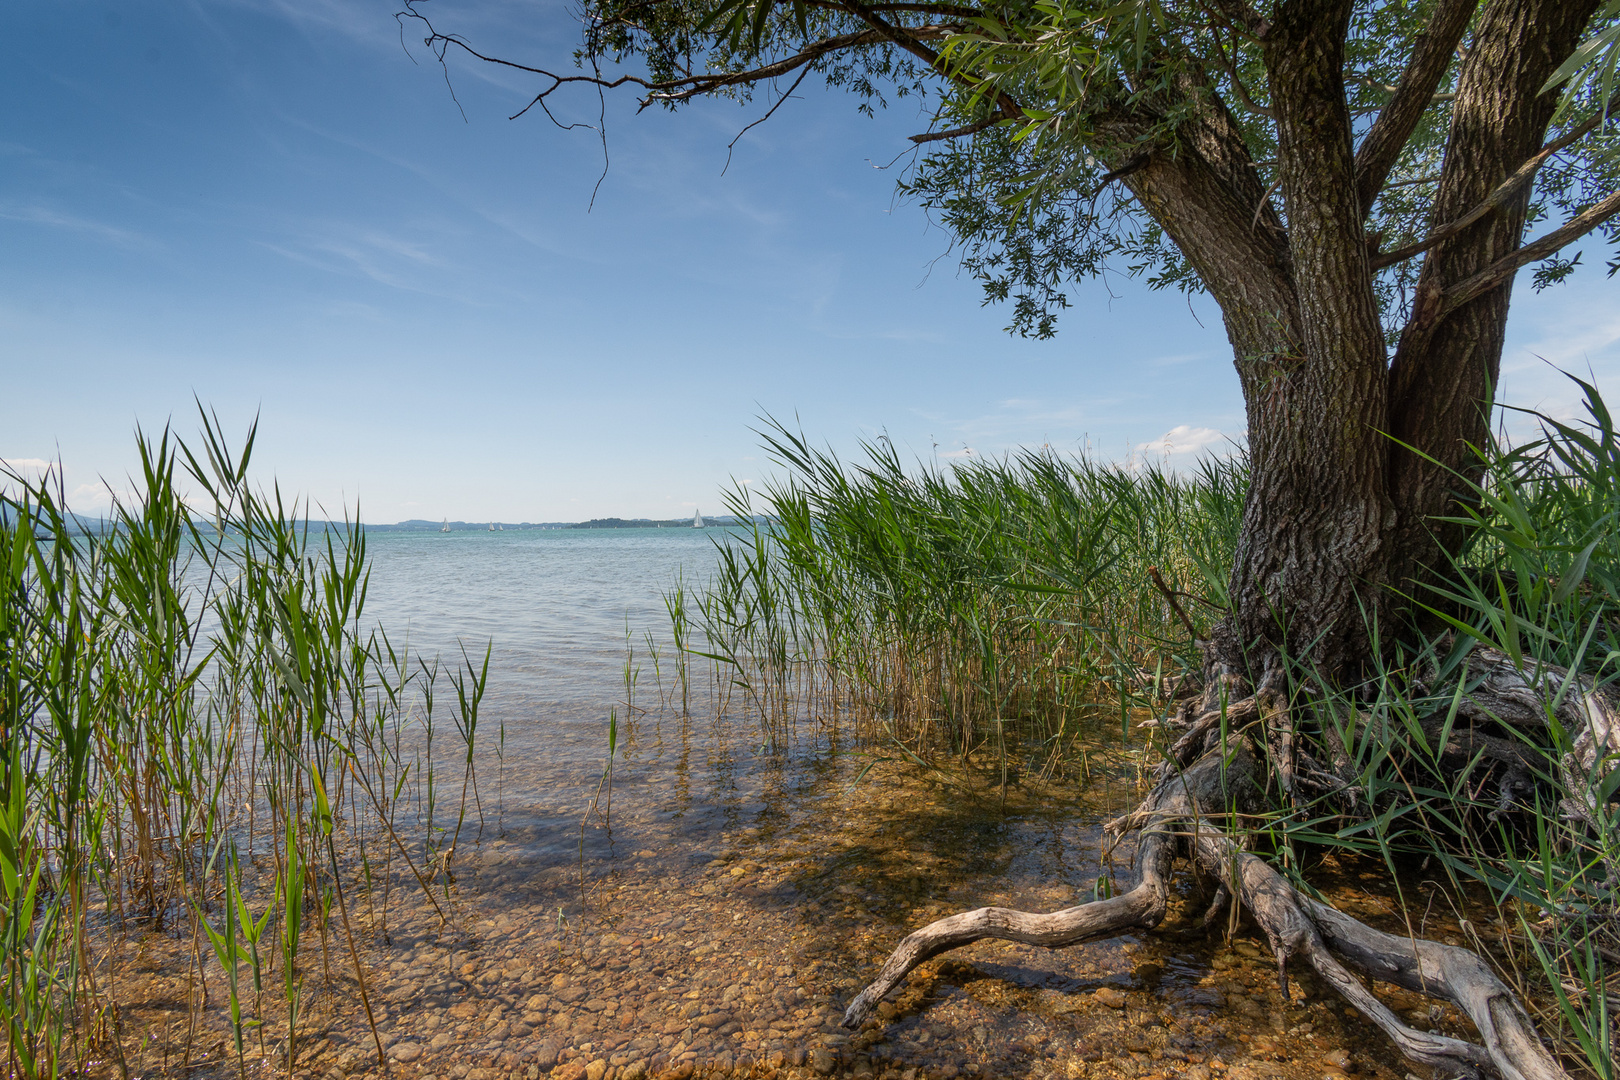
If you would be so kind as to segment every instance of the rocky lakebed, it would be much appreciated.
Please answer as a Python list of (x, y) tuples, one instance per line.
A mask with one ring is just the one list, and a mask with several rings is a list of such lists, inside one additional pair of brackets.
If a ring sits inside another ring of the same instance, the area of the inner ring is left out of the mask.
[[(1269, 951), (1243, 924), (1200, 930), (1210, 886), (1183, 876), (1161, 931), (1052, 950), (985, 940), (923, 964), (858, 1032), (840, 1026), (844, 1008), (908, 931), (947, 914), (990, 904), (1051, 911), (1130, 884), (1129, 843), (1105, 858), (1100, 824), (1136, 798), (1127, 757), (1093, 756), (1086, 768), (1111, 777), (1100, 784), (998, 783), (992, 772), (943, 774), (901, 760), (824, 757), (808, 768), (755, 771), (631, 753), (609, 812), (579, 818), (589, 787), (527, 784), (510, 776), (502, 812), (451, 866), (457, 881), (429, 902), (408, 875), (394, 874), (385, 908), (372, 896), (367, 988), (385, 1065), (338, 938), (309, 967), (295, 1066), (286, 1068), (283, 1042), (249, 1036), (246, 1073), (304, 1080), (620, 1080), (725, 1076), (810, 1080), (823, 1076), (903, 1080), (1006, 1078), (1429, 1078), (1430, 1070), (1400, 1060), (1381, 1034), (1303, 971), (1292, 971), (1285, 999)], [(217, 1008), (201, 1019), (187, 1010), (185, 951), (147, 940), (127, 942), (124, 1030), (145, 1032), (131, 1074), (173, 1073), (183, 1033), (188, 1074), (240, 1072), (233, 1042)], [(1367, 922), (1404, 928), (1381, 864), (1327, 864), (1318, 875), (1326, 897)], [(1457, 1012), (1382, 985), (1383, 998), (1413, 1023), (1454, 1034), (1472, 1034)], [(1464, 926), (1436, 888), (1414, 930), (1460, 944)]]

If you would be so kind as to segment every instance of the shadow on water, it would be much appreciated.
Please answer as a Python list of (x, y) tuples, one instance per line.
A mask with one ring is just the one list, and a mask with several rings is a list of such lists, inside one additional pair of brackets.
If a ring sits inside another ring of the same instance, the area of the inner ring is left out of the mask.
[(419, 1069), (536, 1069), (603, 1080), (707, 1070), (906, 1077), (1005, 1076), (1337, 1076), (1353, 1064), (1364, 1075), (1404, 1077), (1407, 1071), (1376, 1036), (1307, 975), (1294, 978), (1292, 998), (1282, 998), (1264, 943), (1240, 926), (1230, 940), (1198, 931), (1208, 883), (1178, 876), (1166, 925), (1156, 935), (1127, 935), (1057, 951), (984, 941), (925, 964), (880, 1008), (878, 1022), (857, 1033), (839, 1027), (843, 1008), (907, 932), (944, 915), (988, 904), (1051, 911), (1132, 883), (1131, 844), (1104, 860), (1101, 825), (1136, 802), (1135, 768), (1128, 748), (1095, 732), (1090, 782), (1022, 780), (1002, 792), (999, 762), (943, 761), (930, 770), (882, 749), (807, 741), (789, 754), (750, 748), (748, 724), (641, 720), (615, 773), (612, 820), (588, 823), (581, 859), (579, 823), (596, 777), (565, 779), (548, 763), (508, 764), (506, 830), (470, 854), (457, 894), (466, 921), (455, 936), (421, 921), (397, 934), (394, 1001), (426, 989), (411, 973), (436, 967), (452, 974), (420, 1002), (444, 1015), (437, 1024), (416, 1012), (397, 1015), (399, 1038), (422, 1046)]

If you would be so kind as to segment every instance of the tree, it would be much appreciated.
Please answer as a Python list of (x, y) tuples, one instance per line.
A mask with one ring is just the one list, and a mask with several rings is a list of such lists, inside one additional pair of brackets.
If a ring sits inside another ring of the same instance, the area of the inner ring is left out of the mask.
[[(571, 72), (497, 59), (434, 27), (408, 2), (442, 61), (452, 50), (533, 73), (541, 81), (529, 109), (574, 86), (635, 87), (646, 105), (674, 107), (703, 95), (741, 96), (791, 78), (771, 112), (811, 73), (881, 104), (888, 95), (932, 95), (938, 121), (914, 139), (923, 150), (904, 187), (952, 228), (991, 299), (1012, 301), (1014, 330), (1050, 335), (1071, 280), (1115, 268), (1165, 287), (1207, 291), (1220, 306), (1246, 403), (1251, 486), (1227, 594), (1228, 613), (1209, 644), (1209, 686), (1292, 733), (1274, 684), (1285, 655), (1308, 660), (1327, 682), (1353, 678), (1370, 657), (1369, 628), (1398, 613), (1463, 541), (1454, 518), (1488, 430), (1515, 274), (1533, 263), (1537, 288), (1563, 280), (1582, 260), (1563, 250), (1596, 229), (1614, 240), (1620, 205), (1620, 154), (1608, 116), (1620, 2), (1592, 0), (1014, 0), (586, 0), (583, 43)], [(1348, 940), (1278, 880), (1249, 883), (1246, 857), (1210, 838), (1194, 851), (1236, 881), (1282, 957)], [(1410, 1055), (1533, 1076), (1559, 1074), (1546, 1054), (1470, 1007), (1487, 1041), (1483, 1057), (1378, 1018)], [(1242, 785), (1232, 758), (1211, 766), (1188, 741), (1180, 794), (1160, 787), (1130, 824), (1194, 820)], [(1131, 915), (1088, 914), (1087, 934), (1162, 916), (1162, 866), (1149, 857)], [(1013, 931), (985, 919), (919, 944), (924, 953), (966, 933)], [(1219, 702), (1208, 696), (1189, 718), (1196, 732)], [(1477, 990), (1488, 971), (1456, 976)], [(1370, 1016), (1376, 1010), (1330, 976)], [(1289, 762), (1264, 754), (1287, 780)]]

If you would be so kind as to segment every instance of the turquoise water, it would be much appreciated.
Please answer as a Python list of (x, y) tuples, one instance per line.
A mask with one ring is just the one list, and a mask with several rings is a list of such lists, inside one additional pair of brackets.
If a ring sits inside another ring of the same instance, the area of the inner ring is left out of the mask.
[[(663, 593), (683, 574), (690, 594), (707, 580), (715, 564), (715, 546), (727, 529), (554, 530), (433, 533), (369, 533), (367, 540), (372, 569), (366, 616), (386, 628), (395, 645), (446, 665), (463, 664), (461, 647), (479, 664), (487, 642), (492, 647), (488, 690), (479, 715), (479, 790), (498, 797), (486, 816), (499, 815), (509, 854), (533, 870), (578, 855), (581, 818), (603, 775), (610, 710), (619, 717), (619, 752), (615, 758), (613, 818), (621, 837), (649, 843), (686, 836), (697, 849), (711, 842), (715, 830), (762, 805), (760, 760), (747, 749), (748, 737), (731, 738), (698, 706), (709, 698), (694, 677), (691, 717), (660, 708), (658, 682), (646, 637), (649, 632), (663, 652), (664, 685), (671, 686), (675, 663)], [(444, 775), (460, 778), (455, 730), (441, 710), (433, 755)], [(625, 676), (626, 659), (639, 670), (633, 697), (640, 711), (627, 718)], [(608, 832), (587, 829), (586, 850), (599, 855), (612, 851)], [(454, 709), (454, 691), (442, 677), (436, 690), (440, 710)]]
[(649, 632), (668, 650), (669, 625), (662, 595), (684, 571), (689, 588), (706, 580), (715, 563), (714, 544), (728, 533), (720, 529), (563, 529), (495, 532), (371, 533), (366, 537), (373, 570), (367, 608), (397, 644), (406, 639), (411, 652), (459, 664), (462, 648), (480, 660), (487, 642), (493, 647), (488, 708), (490, 718), (507, 722), (509, 739), (544, 725), (605, 719), (609, 708), (623, 699), (627, 632), (643, 672), (638, 691), (653, 697), (655, 678), (644, 635)]

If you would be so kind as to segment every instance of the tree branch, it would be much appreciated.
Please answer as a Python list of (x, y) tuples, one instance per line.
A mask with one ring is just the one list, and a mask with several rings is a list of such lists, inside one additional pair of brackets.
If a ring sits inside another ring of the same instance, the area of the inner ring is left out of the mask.
[(1258, 13), (1247, 0), (1212, 0), (1202, 6), (1213, 14), (1217, 14), (1234, 26), (1241, 29), (1255, 40), (1264, 40), (1270, 32), (1271, 24)]
[[(941, 62), (939, 54), (922, 43), (913, 28), (887, 22), (878, 15), (874, 9), (856, 0), (837, 0), (838, 5), (867, 23), (902, 49), (921, 59), (942, 76), (970, 88), (977, 88), (983, 85), (983, 81), (950, 68)], [(997, 111), (1009, 120), (1024, 116), (1023, 108), (1005, 91), (996, 88), (994, 95)]]
[(1439, 313), (1442, 317), (1507, 280), (1522, 266), (1546, 257), (1595, 229), (1620, 212), (1620, 190), (1617, 190), (1558, 229), (1496, 261), (1482, 271), (1451, 286), (1444, 291)]
[(1371, 267), (1376, 270), (1398, 263), (1426, 251), (1478, 221), (1488, 214), (1504, 207), (1514, 200), (1523, 186), (1531, 180), (1539, 168), (1548, 158), (1566, 148), (1596, 128), (1602, 119), (1598, 115), (1545, 146), (1491, 192), (1484, 200), (1462, 216), (1435, 230), (1423, 240), (1391, 252), (1377, 255), (1370, 260)]
[(1216, 62), (1225, 71), (1240, 102), (1247, 110), (1268, 118), (1274, 118), (1276, 113), (1270, 108), (1256, 103), (1239, 76), (1235, 62), (1228, 58), (1224, 48), (1217, 37), (1214, 42), (1216, 53)]
[(832, 52), (888, 42), (900, 45), (938, 69), (937, 54), (920, 43), (924, 40), (942, 38), (958, 31), (959, 27), (946, 24), (930, 24), (904, 28), (902, 33), (875, 16), (867, 20), (874, 28), (815, 40), (788, 57), (752, 69), (655, 81), (628, 74), (610, 80), (597, 75), (564, 75), (480, 52), (459, 36), (441, 33), (407, 1), (404, 16), (422, 21), (429, 32), (423, 43), (441, 56), (450, 45), (481, 61), (549, 79), (551, 83), (511, 118), (518, 118), (538, 104), (544, 109), (544, 100), (566, 84), (581, 83), (606, 90), (632, 84), (649, 92), (640, 104), (643, 109), (655, 102), (678, 102), (731, 86), (758, 82), (785, 75)]
[(721, 172), (722, 177), (729, 168), (732, 152), (736, 144), (748, 130), (767, 121), (794, 92), (810, 72), (810, 68), (806, 67), (789, 87), (764, 115), (745, 126), (727, 146), (727, 161)]
[[(871, 11), (890, 13), (897, 12), (938, 15), (966, 19), (983, 17), (986, 13), (980, 8), (964, 5), (945, 3), (916, 3), (904, 2), (888, 3), (881, 2), (868, 5)], [(807, 6), (836, 10), (848, 10), (837, 0), (807, 0)]]
[(921, 133), (908, 137), (911, 142), (920, 144), (969, 136), (988, 129), (1009, 119), (998, 110), (990, 115), (977, 121), (951, 129)]
[(1355, 155), (1357, 194), (1363, 217), (1368, 213), (1421, 118), (1432, 102), (1436, 89), (1449, 66), (1479, 0), (1442, 0), (1429, 26), (1420, 34), (1407, 68), (1388, 103), (1380, 113)]

